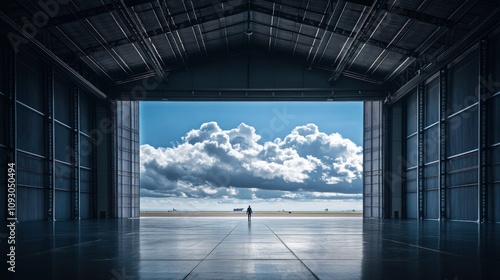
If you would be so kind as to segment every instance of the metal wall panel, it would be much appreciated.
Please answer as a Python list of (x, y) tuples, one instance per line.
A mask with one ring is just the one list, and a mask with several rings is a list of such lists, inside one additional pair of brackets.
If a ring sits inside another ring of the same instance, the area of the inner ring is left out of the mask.
[(425, 110), (424, 115), (425, 123), (425, 127), (429, 126), (439, 121), (439, 79), (435, 77), (435, 79), (428, 83), (425, 87)]
[[(487, 191), (488, 197), (488, 216), (491, 221), (500, 222), (500, 132), (499, 134), (500, 129), (490, 129), (490, 142), (488, 164), (488, 187)], [(496, 95), (490, 103), (490, 117), (491, 127), (497, 128), (500, 127), (500, 95)]]
[(23, 187), (25, 186), (17, 185), (17, 217), (19, 221), (38, 221), (46, 219), (46, 210), (45, 189), (41, 188)]
[(92, 186), (92, 171), (88, 169), (82, 168), (80, 168), (80, 190), (81, 192), (85, 192), (87, 193), (92, 191), (91, 184)]
[[(489, 101), (489, 108), (490, 116), (489, 120), (490, 124), (489, 127), (492, 128), (488, 131), (490, 135), (489, 140), (490, 147), (496, 144), (500, 144), (500, 129), (493, 129), (495, 128), (499, 128), (500, 126), (500, 95), (497, 95)], [(499, 79), (500, 81), (500, 76)]]
[(0, 146), (6, 146), (7, 144), (7, 134), (8, 136), (7, 129), (7, 114), (8, 110), (7, 105), (7, 97), (0, 92), (0, 110), (1, 108), (0, 117)]
[(36, 61), (20, 55), (20, 59), (17, 59), (16, 70), (16, 88), (17, 100), (41, 112), (45, 111), (44, 110), (45, 98), (46, 94), (44, 90), (43, 69), (42, 65), (37, 62)]
[(448, 187), (463, 186), (470, 185), (474, 185), (478, 183), (477, 166), (478, 158), (477, 153), (473, 153), (462, 156), (448, 160), (447, 165), (447, 171), (448, 175), (447, 180)]
[[(79, 141), (79, 171), (80, 175), (79, 180), (80, 210), (80, 218), (90, 218), (98, 215), (94, 209), (94, 207), (97, 203), (96, 190), (97, 186), (94, 178), (97, 171), (94, 164), (95, 158), (96, 147), (98, 139), (94, 139), (93, 137), (103, 137), (98, 135), (103, 132), (96, 127), (95, 117), (93, 114), (92, 101), (85, 92), (80, 92), (78, 101), (79, 107)], [(100, 133), (91, 134), (96, 131)]]
[(488, 149), (489, 154), (487, 160), (489, 166), (487, 171), (488, 175), (487, 183), (488, 185), (487, 192), (488, 198), (487, 203), (488, 207), (488, 217), (490, 221), (496, 222), (500, 222), (500, 128), (500, 101), (500, 63), (497, 62), (500, 61), (500, 35), (498, 35), (492, 39), (489, 48), (491, 51), (491, 57), (490, 61), (496, 62), (490, 64), (491, 78), (487, 77), (488, 83), (486, 84), (489, 95), (494, 96), (486, 101), (488, 101), (488, 105), (487, 109), (489, 113), (488, 124)]
[(477, 102), (478, 83), (479, 71), (479, 59), (478, 52), (476, 51), (449, 69), (449, 86), (450, 86), (448, 94), (448, 108), (449, 114), (453, 114)]
[(86, 167), (91, 168), (92, 162), (92, 157), (93, 145), (91, 139), (83, 134), (80, 134), (80, 165)]
[(20, 152), (17, 157), (16, 174), (16, 180), (18, 185), (30, 186), (39, 187), (45, 187), (46, 181), (46, 164), (45, 159), (36, 156), (25, 154)]
[(56, 203), (56, 207), (55, 216), (56, 220), (67, 220), (72, 218), (72, 204), (71, 193), (72, 192), (68, 191), (57, 190), (56, 193), (55, 199)]
[(83, 191), (80, 195), (80, 215), (81, 219), (87, 219), (92, 217), (91, 210), (91, 201), (92, 197), (90, 193), (83, 193)]
[(453, 220), (461, 220), (478, 221), (478, 190), (477, 186), (474, 187), (467, 187), (447, 188), (447, 194), (448, 200), (447, 207), (448, 219)]
[(492, 147), (489, 161), (489, 167), (488, 190), (488, 197), (489, 195), (488, 204), (488, 215), (491, 221), (500, 222), (500, 144), (499, 146)]
[(56, 162), (55, 165), (55, 188), (57, 189), (70, 191), (73, 187), (73, 183), (72, 179), (74, 175), (73, 169), (71, 165), (66, 164), (58, 162)]
[(80, 98), (80, 130), (86, 134), (90, 134), (91, 128), (91, 107), (90, 103), (87, 99), (82, 96)]
[(425, 164), (433, 162), (438, 160), (439, 158), (439, 127), (436, 122), (436, 125), (434, 125), (424, 130), (424, 162)]
[[(17, 194), (18, 204), (18, 220), (23, 221), (31, 221), (53, 219), (88, 218), (93, 216), (95, 212), (96, 164), (93, 156), (95, 143), (93, 137), (99, 137), (103, 134), (112, 134), (109, 127), (97, 129), (94, 112), (96, 104), (106, 111), (111, 111), (111, 103), (83, 91), (58, 68), (45, 60), (40, 59), (37, 52), (33, 49), (22, 48), (18, 53), (11, 49), (9, 44), (0, 44), (0, 64), (2, 76), (0, 80), (0, 167), (4, 169), (7, 160), (16, 162), (18, 190)], [(5, 172), (0, 173), (0, 199), (5, 200), (6, 188)], [(104, 149), (104, 155), (99, 156), (101, 161), (111, 166), (111, 150)], [(3, 206), (0, 212), (0, 218), (6, 217), (6, 210)], [(79, 166), (80, 157), (82, 158), (83, 166)], [(85, 153), (80, 153), (80, 148), (85, 149)], [(83, 170), (83, 179), (78, 175)], [(80, 135), (84, 140), (80, 141)]]
[(381, 143), (382, 139), (381, 131), (382, 127), (382, 102), (364, 102), (364, 130), (363, 153), (364, 157), (363, 178), (363, 192), (364, 196), (363, 203), (363, 217), (382, 217), (382, 199), (383, 195), (382, 186), (382, 166), (381, 162), (382, 154), (382, 147)]
[(44, 116), (24, 106), (20, 105), (17, 108), (17, 118), (18, 132), (18, 138), (17, 136), (18, 144), (18, 148), (25, 151), (39, 155), (44, 156), (46, 155), (46, 141), (45, 137), (46, 133), (45, 125)]
[(72, 92), (69, 84), (61, 79), (57, 79), (54, 85), (54, 109), (55, 119), (71, 127), (72, 125), (72, 110), (73, 112), (72, 103)]
[(411, 193), (406, 193), (406, 218), (416, 219), (418, 216), (418, 201), (417, 193), (415, 192)]
[(69, 128), (59, 123), (55, 123), (55, 136), (54, 140), (55, 154), (55, 159), (68, 163), (72, 163), (73, 150), (72, 146), (73, 136), (74, 132)]
[(439, 219), (440, 215), (439, 186), (439, 170), (440, 148), (439, 130), (440, 108), (440, 81), (439, 75), (424, 85), (424, 96), (423, 121), (424, 121), (422, 134), (423, 144), (423, 156), (422, 179), (422, 191), (421, 195), (423, 200), (423, 219)]
[(437, 163), (433, 163), (435, 164), (430, 164), (425, 166), (424, 169), (424, 190), (428, 190), (437, 189), (439, 188), (439, 164)]
[(408, 168), (412, 168), (417, 166), (418, 162), (418, 138), (416, 134), (413, 135), (407, 138), (407, 142), (406, 145), (407, 149), (406, 154), (406, 167)]
[(495, 183), (497, 184), (490, 184), (488, 192), (489, 194), (489, 198), (488, 202), (489, 208), (489, 216), (491, 221), (496, 222), (500, 222), (500, 205), (499, 207), (500, 201), (500, 183)]
[(406, 149), (405, 156), (405, 169), (406, 167), (405, 176), (405, 183), (403, 188), (404, 204), (405, 213), (403, 213), (406, 218), (418, 218), (418, 172), (417, 168), (418, 162), (418, 137), (417, 133), (418, 127), (418, 96), (415, 89), (411, 94), (409, 94), (406, 100), (406, 128), (405, 137), (406, 141), (405, 145)]
[(140, 191), (139, 176), (140, 172), (139, 159), (139, 106), (138, 102), (120, 101), (116, 101), (116, 136), (115, 141), (116, 145), (117, 173), (116, 184), (117, 208), (117, 217), (122, 218), (139, 216), (140, 208), (140, 200), (139, 195)]
[(448, 137), (447, 156), (451, 156), (467, 152), (478, 148), (478, 107), (474, 106), (460, 114), (454, 116), (448, 119), (448, 129), (447, 133)]
[[(4, 172), (0, 172), (0, 197), (1, 201), (7, 201), (7, 172), (5, 172), (7, 169), (7, 154), (8, 150), (6, 148), (0, 147), (0, 168), (5, 171)], [(0, 219), (5, 220), (6, 220), (7, 216), (7, 207), (3, 206), (5, 207), (0, 207)]]
[(479, 91), (479, 85), (478, 81), (479, 73), (479, 52), (475, 51), (461, 61), (449, 68), (448, 75), (449, 84), (448, 93), (448, 100), (447, 133), (447, 159), (446, 168), (447, 176), (446, 180), (447, 212), (447, 218), (453, 220), (467, 220), (478, 221), (479, 203), (478, 185), (479, 171), (478, 165), (479, 163), (478, 153), (479, 143), (479, 105), (477, 95)]
[(417, 132), (418, 124), (418, 104), (417, 95), (416, 91), (415, 91), (408, 95), (407, 101), (406, 114), (406, 121), (407, 119), (406, 125), (407, 131), (406, 135), (408, 136), (412, 134)]
[(439, 217), (439, 201), (438, 203), (439, 196), (439, 192), (436, 190), (432, 191), (426, 191), (424, 195), (425, 205), (424, 215), (426, 219), (438, 219)]

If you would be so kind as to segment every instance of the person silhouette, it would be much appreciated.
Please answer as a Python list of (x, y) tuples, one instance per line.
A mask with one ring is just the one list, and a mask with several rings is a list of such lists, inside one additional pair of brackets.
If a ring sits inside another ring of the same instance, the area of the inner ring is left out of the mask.
[(250, 205), (249, 205), (246, 212), (248, 216), (248, 221), (251, 221), (251, 216), (253, 212), (253, 211)]

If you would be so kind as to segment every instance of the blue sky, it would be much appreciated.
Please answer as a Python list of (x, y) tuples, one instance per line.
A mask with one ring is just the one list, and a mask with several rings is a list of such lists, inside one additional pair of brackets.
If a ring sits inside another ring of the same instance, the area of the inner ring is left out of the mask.
[[(284, 127), (281, 131), (272, 130), (274, 137), (283, 137), (297, 126), (312, 123), (317, 124), (321, 131), (328, 133), (337, 132), (350, 139), (358, 145), (362, 145), (362, 102), (140, 102), (140, 143), (158, 147), (170, 146), (172, 142), (180, 141), (182, 137), (190, 130), (198, 127), (203, 123), (209, 121), (216, 121), (222, 129), (229, 129), (237, 126), (242, 122), (252, 126), (259, 130), (266, 132), (262, 140), (266, 140), (271, 135), (267, 129), (271, 129), (273, 118), (278, 118), (279, 122), (274, 125), (278, 128)], [(280, 112), (285, 121), (280, 121)]]
[(141, 210), (166, 210), (174, 208), (182, 210), (229, 210), (251, 204), (259, 210), (320, 210), (327, 208), (334, 210), (361, 209), (362, 135), (362, 102), (140, 102), (141, 185)]

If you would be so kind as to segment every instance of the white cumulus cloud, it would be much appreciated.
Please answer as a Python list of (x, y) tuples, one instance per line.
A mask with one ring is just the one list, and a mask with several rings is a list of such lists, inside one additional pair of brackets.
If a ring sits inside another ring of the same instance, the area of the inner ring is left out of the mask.
[(278, 138), (271, 142), (259, 143), (261, 136), (257, 134), (254, 127), (241, 123), (238, 127), (228, 130), (221, 129), (216, 122), (208, 122), (186, 133), (179, 144), (173, 147), (162, 147), (156, 148), (146, 144), (141, 146), (141, 197), (178, 197), (231, 199), (280, 198), (300, 199), (304, 197), (336, 199), (344, 197), (340, 194), (361, 194), (362, 148), (338, 133), (327, 134), (320, 131), (314, 123), (296, 127), (283, 139)]

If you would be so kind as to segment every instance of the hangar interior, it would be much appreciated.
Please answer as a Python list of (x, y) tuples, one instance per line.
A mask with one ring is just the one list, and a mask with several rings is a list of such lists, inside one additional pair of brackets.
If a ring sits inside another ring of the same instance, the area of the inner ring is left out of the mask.
[[(500, 222), (500, 169), (499, 98), (500, 68), (499, 4), (497, 0), (463, 1), (423, 0), (381, 1), (377, 0), (299, 1), (240, 0), (200, 1), (117, 0), (97, 1), (67, 0), (27, 1), (2, 1), (0, 13), (2, 35), (0, 101), (0, 149), (2, 166), (15, 161), (17, 168), (17, 216), (19, 221), (138, 217), (139, 213), (139, 141), (138, 102), (145, 100), (186, 101), (364, 101), (364, 217), (454, 220), (488, 222)], [(2, 172), (0, 181), (2, 201), (7, 201), (6, 173)], [(6, 218), (6, 208), (1, 207), (0, 216)]]
[[(21, 279), (290, 279), (371, 279), (383, 276), (387, 279), (498, 279), (500, 203), (500, 6), (499, 0), (308, 0), (286, 1), (254, 0), (5, 0), (0, 2), (0, 161), (0, 219), (6, 221), (13, 216), (7, 209), (9, 163), (16, 163), (16, 212), (18, 233), (17, 258)], [(140, 216), (139, 101), (174, 101), (364, 101), (363, 150), (363, 219), (261, 219), (247, 224), (238, 220), (196, 219), (135, 219)]]

